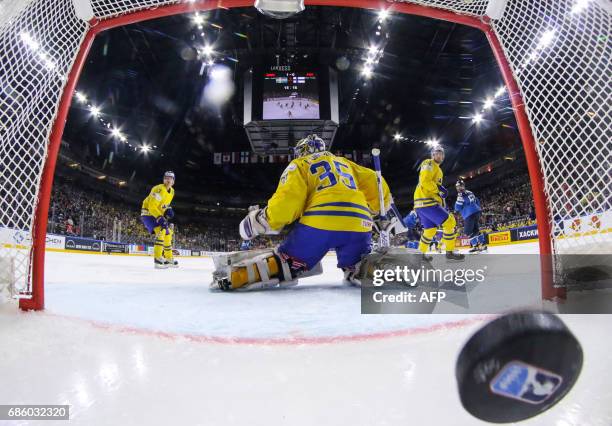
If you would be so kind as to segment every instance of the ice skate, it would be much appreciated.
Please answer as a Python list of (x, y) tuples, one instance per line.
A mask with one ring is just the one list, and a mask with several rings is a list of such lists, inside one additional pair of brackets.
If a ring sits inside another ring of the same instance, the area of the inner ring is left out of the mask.
[(460, 253), (457, 253), (453, 251), (447, 251), (446, 253), (446, 257), (447, 261), (464, 261), (465, 259), (465, 255)]
[(166, 269), (170, 266), (166, 263), (166, 260), (165, 259), (161, 259), (155, 258), (154, 261), (154, 265), (155, 269)]
[(165, 262), (168, 268), (178, 268), (179, 266), (178, 261), (172, 258), (173, 259), (165, 259)]

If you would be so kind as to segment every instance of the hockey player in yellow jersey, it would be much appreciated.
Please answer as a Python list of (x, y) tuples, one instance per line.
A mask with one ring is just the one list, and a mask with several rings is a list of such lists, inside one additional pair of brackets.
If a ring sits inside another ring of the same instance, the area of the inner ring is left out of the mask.
[(168, 171), (164, 173), (163, 183), (155, 186), (151, 190), (149, 194), (142, 203), (141, 220), (149, 233), (155, 235), (154, 250), (154, 266), (158, 269), (165, 269), (169, 267), (178, 267), (178, 262), (174, 260), (172, 248), (173, 228), (172, 224), (167, 223), (174, 217), (174, 212), (170, 205), (174, 196), (175, 173)]
[[(364, 254), (370, 253), (373, 218), (380, 210), (380, 205), (376, 175), (373, 170), (360, 166), (345, 158), (336, 156), (325, 150), (325, 142), (315, 135), (311, 135), (298, 142), (294, 150), (296, 158), (290, 163), (281, 176), (277, 189), (263, 209), (253, 205), (238, 229), (243, 240), (250, 240), (259, 235), (278, 232), (286, 226), (297, 221), (278, 249), (265, 251), (258, 257), (243, 260), (231, 273), (231, 279), (227, 282), (213, 282), (212, 288), (219, 288), (223, 290), (234, 290), (242, 287), (259, 288), (277, 285), (295, 285), (298, 277), (315, 275), (321, 272), (320, 261), (329, 249), (335, 249), (338, 261), (337, 266), (345, 271), (345, 279), (349, 282)], [(382, 184), (385, 205), (389, 211), (392, 200), (387, 184), (383, 180)]]
[(447, 260), (463, 260), (465, 256), (454, 252), (457, 234), (455, 216), (444, 208), (444, 202), (449, 192), (442, 186), (443, 174), (440, 165), (444, 160), (445, 154), (443, 147), (437, 146), (432, 149), (430, 158), (423, 161), (420, 167), (419, 181), (414, 193), (414, 207), (423, 229), (418, 249), (425, 255), (440, 225), (443, 233), (442, 240), (445, 244)]

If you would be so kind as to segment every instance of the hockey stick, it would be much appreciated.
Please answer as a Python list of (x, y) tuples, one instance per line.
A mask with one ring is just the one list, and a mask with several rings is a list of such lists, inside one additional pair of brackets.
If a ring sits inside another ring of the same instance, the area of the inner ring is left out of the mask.
[[(386, 211), (385, 206), (382, 179), (380, 159), (380, 150), (374, 147), (371, 152), (373, 157), (374, 169), (376, 173), (380, 207), (380, 216), (382, 221), (384, 222), (386, 215)], [(389, 231), (381, 227), (380, 231), (379, 242), (380, 247), (390, 247), (390, 240)]]

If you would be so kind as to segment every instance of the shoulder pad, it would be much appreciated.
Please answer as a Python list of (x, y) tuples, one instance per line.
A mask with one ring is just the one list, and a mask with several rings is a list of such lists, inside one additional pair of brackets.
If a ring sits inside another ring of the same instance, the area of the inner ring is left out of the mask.
[(426, 161), (425, 159), (421, 165), (421, 169), (428, 170), (432, 170), (432, 161), (431, 159), (427, 159)]

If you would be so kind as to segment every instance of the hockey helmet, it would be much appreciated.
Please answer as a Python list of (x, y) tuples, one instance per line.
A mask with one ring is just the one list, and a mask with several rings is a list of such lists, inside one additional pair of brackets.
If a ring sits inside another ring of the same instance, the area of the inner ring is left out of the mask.
[(311, 134), (296, 143), (294, 150), (294, 154), (296, 158), (302, 157), (311, 154), (318, 152), (322, 152), (326, 150), (325, 141), (315, 134)]
[(444, 148), (440, 145), (436, 145), (432, 147), (430, 152), (432, 155), (437, 152), (442, 152), (440, 153), (445, 154), (445, 152)]

